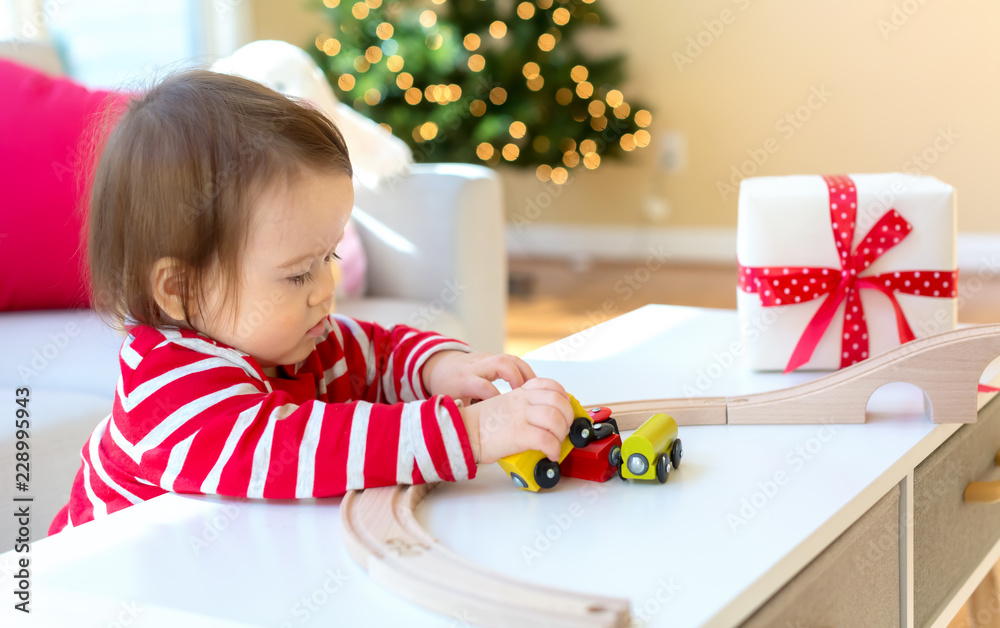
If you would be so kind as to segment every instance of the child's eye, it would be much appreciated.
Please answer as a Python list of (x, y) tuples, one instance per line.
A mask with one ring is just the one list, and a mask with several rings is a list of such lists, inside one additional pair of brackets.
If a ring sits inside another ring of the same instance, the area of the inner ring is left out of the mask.
[[(313, 281), (314, 277), (310, 271), (288, 278), (289, 282), (296, 286), (301, 286), (309, 282)], [(330, 253), (325, 257), (324, 262), (329, 263), (334, 259), (341, 260), (340, 256), (335, 253)]]
[(307, 272), (300, 275), (287, 278), (293, 285), (297, 286), (301, 286), (308, 282), (312, 281), (313, 277), (311, 272)]

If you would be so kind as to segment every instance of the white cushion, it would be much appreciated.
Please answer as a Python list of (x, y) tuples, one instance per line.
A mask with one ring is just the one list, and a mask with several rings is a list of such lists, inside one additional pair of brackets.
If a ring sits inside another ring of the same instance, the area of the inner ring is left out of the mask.
[(119, 375), (118, 355), (124, 336), (104, 325), (93, 311), (87, 309), (11, 312), (0, 313), (0, 345), (4, 352), (0, 365), (0, 386), (11, 387), (26, 386), (89, 393), (112, 399)]

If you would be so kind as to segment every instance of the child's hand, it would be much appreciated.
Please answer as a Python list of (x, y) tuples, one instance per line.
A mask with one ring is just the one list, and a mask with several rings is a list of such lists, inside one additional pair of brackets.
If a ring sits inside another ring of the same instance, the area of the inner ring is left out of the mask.
[(468, 353), (460, 351), (442, 351), (430, 357), (423, 368), (422, 375), (423, 383), (431, 395), (446, 395), (461, 401), (467, 406), (474, 400), (484, 400), (499, 396), (499, 391), (491, 382), (497, 379), (502, 379), (508, 382), (512, 389), (516, 389), (536, 376), (530, 366), (518, 357), (504, 354), (491, 354), (478, 352)]
[(568, 396), (562, 386), (553, 380), (544, 378), (533, 378), (510, 392), (460, 409), (471, 444), (475, 460), (480, 463), (492, 463), (506, 456), (530, 450), (540, 450), (551, 460), (558, 462), (562, 440), (567, 436), (574, 417)]

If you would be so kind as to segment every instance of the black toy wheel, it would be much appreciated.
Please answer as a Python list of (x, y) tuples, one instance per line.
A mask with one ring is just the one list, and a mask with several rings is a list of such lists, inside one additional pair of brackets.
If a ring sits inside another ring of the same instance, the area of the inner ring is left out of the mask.
[(621, 457), (621, 447), (616, 445), (608, 454), (608, 460), (610, 465), (616, 467), (620, 468), (622, 460)]
[(623, 469), (622, 465), (619, 464), (616, 468), (617, 468), (617, 474), (619, 478), (623, 481), (627, 481), (623, 474)]
[(559, 481), (561, 476), (559, 464), (548, 459), (544, 459), (535, 464), (534, 474), (535, 480), (540, 487), (544, 489), (548, 489), (554, 487)]
[(569, 434), (569, 438), (574, 447), (581, 448), (590, 444), (594, 439), (594, 431), (593, 424), (590, 419), (582, 417), (576, 417), (573, 422)]
[(657, 479), (661, 484), (666, 482), (670, 471), (670, 462), (669, 458), (665, 453), (661, 453), (657, 458), (656, 463), (656, 475)]
[(620, 431), (616, 420), (613, 417), (604, 422), (613, 426), (615, 435), (616, 434), (620, 434)]
[(681, 441), (678, 437), (673, 443), (670, 454), (670, 460), (674, 469), (677, 469), (680, 465), (683, 454)]
[(594, 441), (600, 441), (612, 436), (616, 433), (615, 426), (607, 422), (600, 423), (595, 423), (593, 427), (594, 431)]

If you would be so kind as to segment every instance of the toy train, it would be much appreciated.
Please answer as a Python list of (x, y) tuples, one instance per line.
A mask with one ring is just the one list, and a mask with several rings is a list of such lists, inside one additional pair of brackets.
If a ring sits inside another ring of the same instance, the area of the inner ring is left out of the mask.
[(609, 463), (619, 468), (619, 476), (624, 479), (656, 479), (661, 483), (666, 483), (671, 465), (676, 469), (680, 464), (682, 456), (682, 442), (677, 436), (678, 428), (675, 419), (664, 413), (659, 413), (652, 416), (624, 441), (619, 455), (612, 458)]
[(624, 441), (620, 437), (617, 425), (608, 408), (598, 408), (588, 411), (570, 394), (570, 399), (575, 418), (569, 435), (563, 440), (558, 463), (550, 460), (541, 451), (533, 450), (505, 457), (498, 462), (518, 488), (534, 492), (554, 487), (563, 476), (602, 482), (617, 474), (621, 479), (656, 480), (664, 484), (669, 476), (671, 465), (675, 469), (679, 467), (683, 453), (676, 420), (664, 413), (654, 414)]
[(561, 477), (560, 463), (577, 447), (585, 447), (595, 440), (596, 435), (592, 419), (589, 414), (575, 398), (570, 396), (571, 405), (574, 413), (574, 419), (568, 436), (562, 441), (559, 462), (551, 461), (541, 451), (531, 450), (502, 458), (498, 462), (517, 487), (534, 492), (544, 488), (553, 488)]

